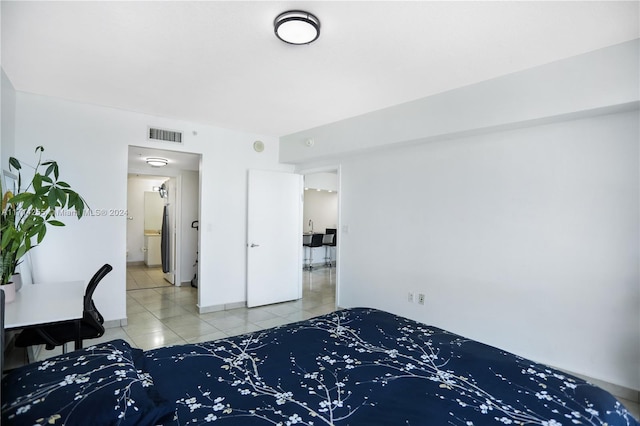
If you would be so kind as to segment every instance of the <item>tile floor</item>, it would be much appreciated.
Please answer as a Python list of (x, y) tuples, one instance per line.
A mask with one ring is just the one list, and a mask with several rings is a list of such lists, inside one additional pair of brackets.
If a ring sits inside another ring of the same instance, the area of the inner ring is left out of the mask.
[[(128, 267), (127, 276), (127, 304), (128, 326), (107, 329), (103, 337), (92, 342), (108, 341), (118, 338), (125, 340), (134, 346), (146, 350), (162, 346), (206, 341), (241, 334), (305, 319), (335, 311), (335, 268), (318, 268), (311, 271), (303, 271), (303, 296), (301, 300), (254, 308), (241, 308), (204, 314), (199, 314), (196, 307), (197, 289), (189, 286), (175, 287), (163, 280), (161, 269), (142, 266)], [(622, 403), (631, 411), (636, 418), (640, 418), (640, 403), (622, 399)], [(51, 351), (41, 350), (38, 359), (44, 359), (60, 353), (61, 349), (57, 348)]]
[(637, 420), (640, 420), (640, 403), (638, 402), (633, 402), (622, 398), (618, 398), (619, 400)]
[[(146, 350), (162, 346), (206, 341), (263, 329), (309, 318), (331, 312), (335, 310), (335, 268), (317, 268), (311, 272), (303, 270), (303, 298), (299, 300), (254, 308), (241, 308), (204, 314), (199, 314), (196, 306), (197, 296), (197, 289), (189, 286), (175, 287), (164, 281), (160, 268), (148, 268), (144, 266), (129, 266), (127, 272), (127, 309), (128, 325), (123, 327), (109, 328), (101, 338), (90, 340), (94, 343), (120, 338), (127, 341), (134, 346)], [(61, 347), (50, 351), (40, 350), (38, 361), (61, 353)]]
[(173, 285), (164, 279), (164, 274), (161, 267), (148, 267), (143, 264), (127, 265), (126, 282), (127, 290), (135, 290), (162, 287), (169, 287)]

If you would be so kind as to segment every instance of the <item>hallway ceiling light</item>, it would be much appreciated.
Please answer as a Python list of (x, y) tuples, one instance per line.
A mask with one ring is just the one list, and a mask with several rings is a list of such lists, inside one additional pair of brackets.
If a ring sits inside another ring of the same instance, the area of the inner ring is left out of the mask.
[(274, 22), (274, 27), (275, 35), (281, 40), (287, 43), (296, 45), (309, 44), (316, 40), (320, 34), (320, 22), (318, 18), (312, 14), (304, 11), (296, 10), (293, 10), (284, 12), (277, 16)]
[(168, 164), (168, 160), (163, 158), (151, 157), (146, 159), (146, 163), (153, 167), (162, 167), (167, 165)]

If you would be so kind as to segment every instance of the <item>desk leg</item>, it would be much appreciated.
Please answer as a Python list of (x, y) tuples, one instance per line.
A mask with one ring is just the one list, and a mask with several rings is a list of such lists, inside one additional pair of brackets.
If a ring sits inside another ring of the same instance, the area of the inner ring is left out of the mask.
[(76, 322), (76, 337), (74, 347), (75, 351), (76, 350), (82, 349), (81, 328), (81, 321), (79, 320), (77, 321)]

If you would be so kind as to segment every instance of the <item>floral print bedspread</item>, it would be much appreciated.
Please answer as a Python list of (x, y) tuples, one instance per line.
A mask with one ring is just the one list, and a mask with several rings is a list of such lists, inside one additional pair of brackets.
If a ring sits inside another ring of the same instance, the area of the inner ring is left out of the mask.
[(175, 407), (174, 413), (165, 420), (165, 424), (182, 425), (200, 425), (210, 423), (225, 425), (459, 425), (463, 426), (484, 425), (640, 425), (612, 395), (584, 381), (548, 367), (446, 331), (374, 309), (355, 308), (272, 329), (205, 343), (163, 348), (146, 352), (139, 368), (153, 378), (155, 391)]

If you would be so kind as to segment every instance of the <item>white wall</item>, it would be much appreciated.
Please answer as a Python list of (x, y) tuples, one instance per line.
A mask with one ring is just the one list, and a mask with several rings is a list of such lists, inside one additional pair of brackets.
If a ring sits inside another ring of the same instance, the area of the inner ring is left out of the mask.
[(303, 226), (303, 232), (310, 232), (309, 220), (313, 220), (313, 229), (315, 233), (325, 233), (325, 228), (337, 228), (338, 216), (338, 198), (335, 192), (320, 191), (314, 190), (304, 190)]
[(133, 219), (127, 221), (126, 236), (127, 241), (126, 250), (127, 254), (126, 258), (127, 262), (140, 262), (144, 261), (144, 249), (145, 244), (144, 237), (144, 192), (151, 191), (154, 186), (160, 186), (167, 178), (163, 178), (140, 175), (138, 176), (132, 175), (127, 178), (127, 215)]
[[(524, 124), (530, 125), (567, 119), (578, 112), (598, 113), (600, 109), (616, 109), (638, 105), (640, 89), (640, 39), (632, 41), (475, 84), (323, 126), (281, 137), (281, 161), (288, 163), (315, 163), (325, 158), (332, 165), (335, 158), (388, 147), (393, 144), (409, 144), (489, 132)], [(309, 148), (304, 142), (311, 137), (316, 142)]]
[[(638, 271), (639, 200), (638, 163), (638, 112), (631, 112), (424, 145), (345, 161), (342, 168), (342, 219), (350, 233), (341, 235), (341, 306), (373, 306), (414, 318), (546, 363), (635, 389), (640, 389), (640, 295)], [(425, 306), (407, 303), (407, 292), (427, 294)]]
[(316, 173), (304, 174), (304, 183), (305, 189), (321, 189), (334, 191), (338, 191), (338, 184), (337, 173), (323, 172)]
[[(144, 233), (151, 232), (160, 235), (162, 227), (164, 213), (164, 209), (166, 204), (166, 199), (160, 196), (159, 191), (144, 191)], [(169, 184), (171, 180), (167, 180), (165, 186)]]
[[(640, 219), (639, 196), (640, 90), (639, 41), (633, 41), (402, 105), (281, 138), (281, 158), (307, 168), (341, 164), (341, 220), (338, 298), (340, 306), (373, 306), (429, 323), (548, 364), (640, 391), (640, 297), (639, 256)], [(427, 294), (425, 306), (407, 302), (408, 291)], [(315, 154), (303, 146), (299, 139), (313, 138)]]
[[(208, 126), (17, 92), (16, 97), (16, 155), (25, 161), (32, 161), (35, 146), (44, 144), (46, 156), (58, 160), (62, 177), (86, 198), (92, 209), (127, 210), (127, 162), (129, 145), (176, 149), (202, 154), (201, 247), (201, 260), (199, 297), (201, 309), (222, 304), (246, 301), (246, 210), (247, 170), (251, 168), (270, 170), (292, 170), (291, 166), (278, 164), (278, 146), (276, 138), (216, 128)], [(57, 281), (83, 278), (88, 279), (105, 261), (114, 266), (114, 271), (106, 277), (96, 291), (95, 300), (106, 320), (125, 319), (126, 216), (112, 216), (106, 215), (67, 220), (68, 227), (50, 230), (44, 243), (33, 251), (35, 280)], [(184, 131), (185, 144), (181, 147), (145, 140), (147, 125)], [(252, 145), (257, 138), (267, 145), (262, 153), (253, 152)]]
[(16, 93), (12, 84), (6, 75), (3, 69), (0, 69), (1, 79), (1, 84), (0, 88), (1, 94), (0, 115), (1, 119), (0, 124), (1, 127), (0, 132), (1, 137), (0, 152), (1, 165), (0, 169), (4, 170), (8, 170), (9, 166), (8, 161), (9, 157), (14, 156), (15, 144), (15, 105)]

